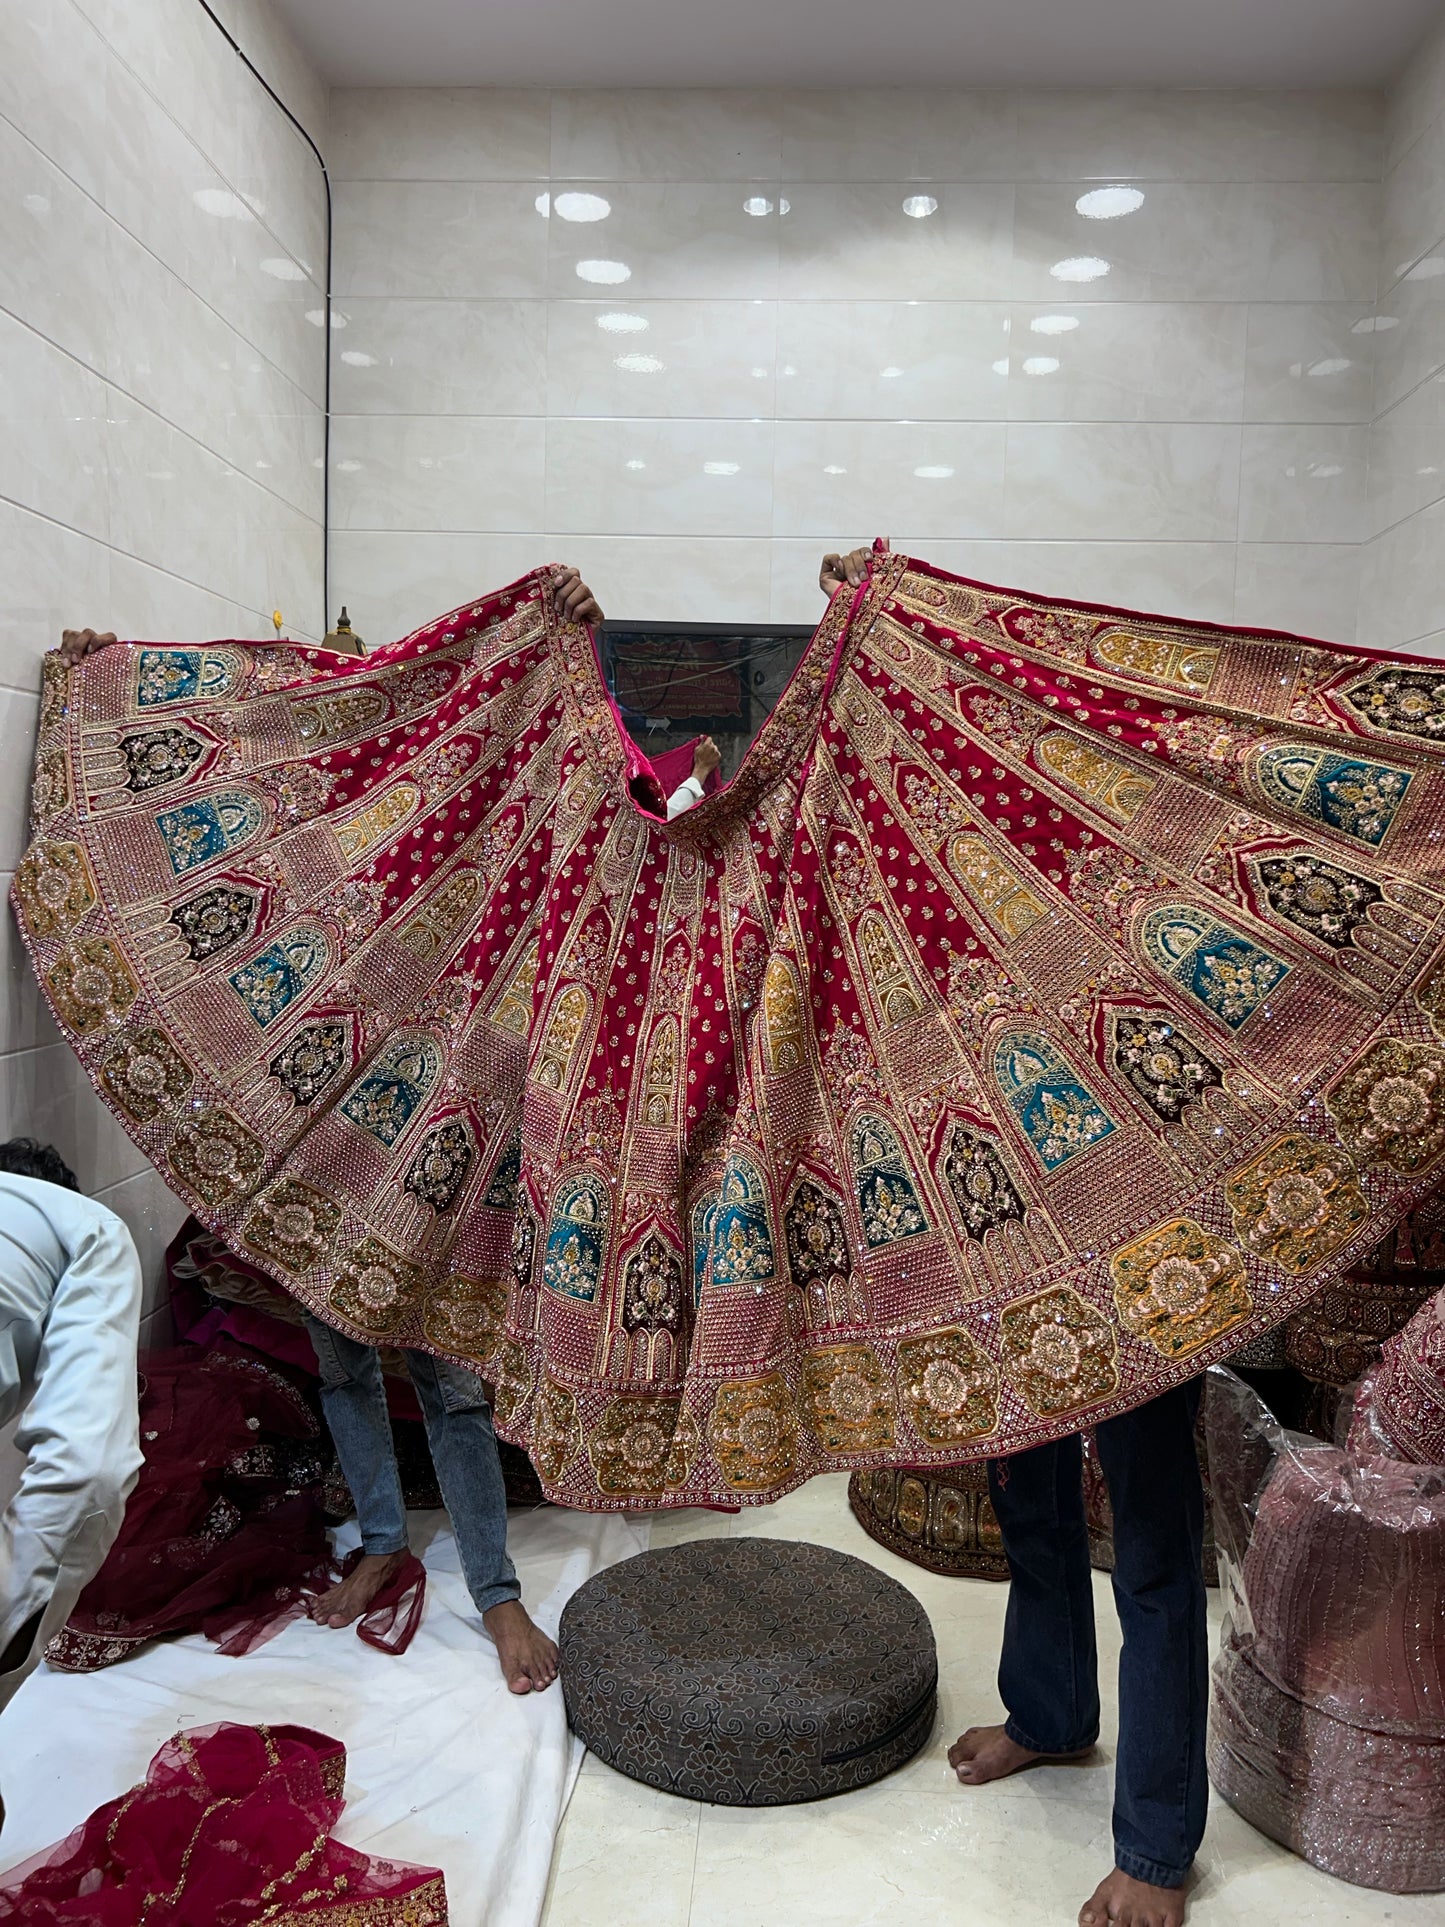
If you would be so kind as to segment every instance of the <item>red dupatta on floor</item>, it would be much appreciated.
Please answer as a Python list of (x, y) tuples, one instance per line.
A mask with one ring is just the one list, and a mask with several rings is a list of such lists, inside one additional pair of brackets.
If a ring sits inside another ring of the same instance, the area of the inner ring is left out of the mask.
[(529, 1450), (552, 1497), (588, 1508), (766, 1501), (824, 1468), (953, 1462), (1028, 1447), (1139, 1403), (1265, 1332), (1373, 1246), (1445, 1168), (1445, 666), (1062, 603), (984, 587), (901, 556), (880, 555), (858, 593), (839, 593), (733, 782), (669, 826), (656, 773), (619, 727), (588, 631), (556, 623), (540, 571), (361, 661), (237, 643), (109, 648), (70, 673), (48, 662), (31, 845), (14, 896), (50, 1005), (108, 1105), (202, 1219), (339, 1329), (469, 1362), (494, 1385), (500, 1429)]

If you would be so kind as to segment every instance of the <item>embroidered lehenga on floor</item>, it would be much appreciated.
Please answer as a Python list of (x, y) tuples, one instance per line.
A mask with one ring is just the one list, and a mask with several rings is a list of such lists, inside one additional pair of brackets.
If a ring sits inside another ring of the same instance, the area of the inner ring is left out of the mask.
[(1445, 666), (1057, 603), (984, 587), (884, 554), (856, 594), (839, 593), (733, 782), (669, 826), (656, 774), (619, 728), (588, 632), (557, 622), (539, 572), (362, 661), (245, 644), (108, 648), (70, 673), (48, 663), (31, 844), (14, 895), (51, 1006), (105, 1100), (198, 1215), (319, 1315), (354, 1335), (467, 1361), (494, 1385), (501, 1432), (527, 1447), (551, 1496), (585, 1508), (766, 1501), (824, 1468), (953, 1463), (1037, 1444), (1143, 1401), (1270, 1329), (1363, 1255), (1441, 1179), (1445, 1151)]

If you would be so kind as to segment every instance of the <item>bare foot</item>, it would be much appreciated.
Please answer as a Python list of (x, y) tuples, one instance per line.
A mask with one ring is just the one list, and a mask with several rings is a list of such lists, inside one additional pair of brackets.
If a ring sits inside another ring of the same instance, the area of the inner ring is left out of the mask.
[(1185, 1913), (1184, 1888), (1165, 1888), (1140, 1881), (1116, 1869), (1098, 1887), (1079, 1915), (1080, 1927), (1182, 1927)]
[(510, 1691), (518, 1695), (543, 1690), (556, 1679), (558, 1671), (558, 1650), (554, 1642), (535, 1625), (519, 1600), (508, 1600), (495, 1606), (483, 1614), (483, 1623), (496, 1645), (500, 1664)]
[(1025, 1769), (1037, 1763), (1076, 1762), (1087, 1758), (1095, 1751), (1092, 1746), (1072, 1753), (1058, 1754), (1037, 1753), (1024, 1748), (1011, 1739), (1002, 1725), (970, 1728), (950, 1748), (947, 1758), (961, 1784), (982, 1785)]
[(319, 1624), (340, 1629), (364, 1615), (379, 1592), (394, 1576), (407, 1556), (405, 1551), (386, 1555), (363, 1555), (348, 1575), (336, 1585), (316, 1598), (309, 1609), (310, 1617)]

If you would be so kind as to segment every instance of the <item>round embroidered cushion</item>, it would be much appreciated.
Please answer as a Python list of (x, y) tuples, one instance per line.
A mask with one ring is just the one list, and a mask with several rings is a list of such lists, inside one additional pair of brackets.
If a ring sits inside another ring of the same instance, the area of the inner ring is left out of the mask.
[(873, 1782), (908, 1760), (927, 1740), (936, 1711), (937, 1657), (928, 1615), (909, 1591), (862, 1560), (810, 1544), (748, 1537), (704, 1540), (641, 1554), (594, 1576), (568, 1601), (559, 1632), (562, 1684), (571, 1727), (598, 1757), (629, 1776), (681, 1796), (725, 1805), (768, 1806), (812, 1800)]

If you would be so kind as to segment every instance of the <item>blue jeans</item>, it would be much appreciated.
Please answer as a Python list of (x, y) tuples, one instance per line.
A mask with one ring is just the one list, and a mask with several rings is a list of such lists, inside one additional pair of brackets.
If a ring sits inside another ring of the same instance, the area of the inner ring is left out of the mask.
[[(520, 1596), (520, 1585), (506, 1549), (506, 1495), (489, 1405), (482, 1382), (472, 1373), (419, 1351), (406, 1351), (408, 1369), (422, 1409), (433, 1463), (456, 1537), (461, 1565), (471, 1597), (480, 1613)], [(343, 1474), (356, 1506), (364, 1552), (384, 1556), (408, 1548), (406, 1516), (377, 1348), (345, 1336), (307, 1314), (306, 1321), (321, 1372), (323, 1407)]]
[[(1206, 1812), (1205, 1737), (1209, 1647), (1201, 1565), (1204, 1501), (1193, 1435), (1204, 1381), (1198, 1378), (1096, 1428), (1099, 1460), (1112, 1500), (1116, 1564), (1112, 1583), (1123, 1636), (1119, 1670), (1119, 1723), (1113, 1820), (1116, 1866), (1127, 1875), (1165, 1888), (1183, 1885), (1203, 1835)], [(1076, 1435), (989, 1464), (990, 1491), (1012, 1574), (998, 1685), (1008, 1713), (1006, 1732), (1017, 1744), (1039, 1753), (1065, 1753), (1087, 1748), (1098, 1738), (1100, 1708), (1089, 1552), (1082, 1492), (1082, 1448)]]

